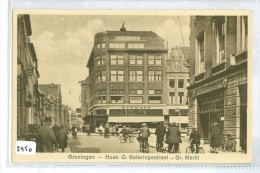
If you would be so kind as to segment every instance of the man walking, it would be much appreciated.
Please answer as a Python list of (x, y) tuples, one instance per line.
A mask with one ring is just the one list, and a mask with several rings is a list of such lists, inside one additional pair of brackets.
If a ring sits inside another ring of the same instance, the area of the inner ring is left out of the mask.
[(50, 117), (46, 117), (45, 120), (45, 124), (41, 127), (40, 128), (38, 134), (37, 140), (39, 144), (40, 150), (40, 152), (46, 152), (46, 153), (50, 152), (54, 152), (54, 148), (53, 147), (54, 145), (56, 149), (58, 145), (57, 140), (52, 129), (50, 127), (51, 123), (51, 119)]
[(164, 122), (160, 122), (155, 131), (155, 135), (157, 136), (156, 147), (157, 151), (160, 151), (163, 147), (164, 135), (165, 137), (166, 132), (166, 128), (164, 126)]

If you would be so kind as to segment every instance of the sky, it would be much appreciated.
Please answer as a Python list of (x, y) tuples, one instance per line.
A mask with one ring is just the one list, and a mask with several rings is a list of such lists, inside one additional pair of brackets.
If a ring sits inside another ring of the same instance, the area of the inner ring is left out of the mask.
[[(88, 70), (86, 65), (92, 49), (94, 41), (94, 35), (99, 32), (108, 31), (119, 31), (124, 20), (125, 24), (126, 31), (152, 31), (159, 35), (166, 41), (168, 41), (169, 49), (175, 46), (183, 46), (183, 41), (184, 39), (184, 46), (189, 46), (189, 38), (190, 28), (189, 26), (190, 16), (180, 16), (178, 21), (178, 16), (152, 16), (146, 15), (142, 16), (106, 15), (56, 15), (38, 15), (34, 14), (30, 16), (31, 20), (32, 34), (30, 40), (34, 45), (38, 61), (38, 68), (40, 73), (39, 84), (48, 84), (52, 83), (61, 85), (62, 99), (63, 104), (69, 105), (74, 110), (80, 107), (80, 98), (81, 88), (79, 82), (85, 79), (88, 75)], [(183, 35), (183, 40), (182, 39), (180, 26), (181, 26)]]

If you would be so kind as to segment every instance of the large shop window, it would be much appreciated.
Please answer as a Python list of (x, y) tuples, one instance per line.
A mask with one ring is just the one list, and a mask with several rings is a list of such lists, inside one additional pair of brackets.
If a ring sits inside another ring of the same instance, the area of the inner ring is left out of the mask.
[(148, 103), (155, 104), (160, 104), (161, 102), (161, 96), (148, 96)]
[(110, 115), (126, 115), (126, 110), (124, 109), (110, 109)]
[(130, 55), (129, 58), (129, 63), (132, 65), (142, 65), (143, 63), (143, 56), (141, 55)]
[(124, 71), (111, 71), (111, 81), (124, 81)]
[(111, 96), (111, 102), (112, 104), (123, 103), (124, 102), (123, 99), (124, 101), (124, 96)]
[(148, 58), (148, 64), (151, 65), (162, 65), (162, 57), (158, 55), (149, 55)]
[(142, 104), (143, 102), (143, 97), (141, 96), (130, 96), (129, 99), (130, 103), (138, 103)]
[(221, 21), (216, 22), (214, 25), (215, 33), (214, 31), (215, 43), (215, 53), (216, 51), (215, 55), (216, 59), (215, 57), (215, 64), (217, 64), (225, 61), (225, 19), (226, 18), (222, 17)]
[(124, 63), (124, 56), (122, 55), (111, 55), (110, 58), (110, 64), (113, 65), (123, 65)]
[(143, 71), (130, 71), (129, 74), (130, 76), (129, 77), (130, 81), (143, 81)]
[(205, 64), (204, 49), (204, 33), (200, 34), (197, 38), (196, 43), (196, 57), (195, 61), (197, 61), (195, 68), (196, 66), (196, 73), (200, 73), (204, 72), (205, 68)]

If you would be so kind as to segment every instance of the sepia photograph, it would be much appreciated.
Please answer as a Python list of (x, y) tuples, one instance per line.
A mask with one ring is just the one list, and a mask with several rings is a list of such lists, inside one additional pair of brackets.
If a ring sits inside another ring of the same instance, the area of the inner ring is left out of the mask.
[(249, 163), (252, 159), (252, 94), (250, 90), (252, 83), (251, 75), (252, 61), (252, 17), (249, 11), (156, 11), (140, 11), (92, 10), (87, 11), (29, 10), (13, 10), (12, 89), (12, 162), (57, 162), (102, 163), (107, 162), (120, 163)]

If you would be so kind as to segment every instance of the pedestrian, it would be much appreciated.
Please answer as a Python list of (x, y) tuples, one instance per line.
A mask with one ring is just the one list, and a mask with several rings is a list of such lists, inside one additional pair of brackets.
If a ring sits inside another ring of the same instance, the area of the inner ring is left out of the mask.
[(148, 139), (150, 135), (150, 131), (147, 125), (145, 124), (147, 123), (142, 123), (142, 128), (141, 128), (139, 133), (138, 138), (140, 141), (148, 143)]
[(117, 137), (119, 135), (118, 131), (119, 133), (119, 127), (117, 123), (115, 126), (115, 132)]
[(103, 135), (103, 131), (104, 129), (102, 124), (101, 123), (98, 130), (100, 134), (101, 137)]
[(158, 145), (157, 149), (156, 147), (157, 150), (158, 151), (162, 149), (163, 147), (163, 145), (164, 137), (166, 133), (166, 129), (164, 125), (164, 124), (163, 120), (162, 122), (160, 122), (155, 131), (155, 135), (157, 136), (157, 144), (156, 146)]
[(211, 152), (216, 153), (218, 153), (218, 151), (222, 143), (222, 133), (220, 127), (219, 127), (217, 122), (216, 121), (213, 125), (213, 126), (210, 137), (211, 143), (210, 142)]
[(179, 143), (181, 143), (182, 142), (181, 137), (180, 131), (179, 128), (175, 122), (172, 122), (170, 125), (166, 134), (166, 139), (165, 143), (168, 144), (168, 152), (171, 153), (172, 151), (173, 146), (174, 147), (174, 151), (172, 152), (176, 153), (179, 151)]
[(39, 151), (42, 152), (48, 153), (49, 152), (54, 152), (54, 148), (53, 147), (57, 148), (58, 146), (57, 140), (53, 131), (51, 127), (50, 128), (51, 123), (51, 119), (50, 117), (46, 117), (45, 120), (45, 124), (42, 126), (40, 128), (38, 133), (37, 140), (39, 144)]
[(58, 132), (58, 139), (57, 137), (59, 145), (59, 149), (62, 149), (62, 152), (64, 152), (64, 149), (67, 148), (67, 142), (68, 138), (67, 133), (64, 127), (62, 126), (60, 126), (60, 130)]
[(196, 153), (198, 153), (198, 151), (200, 143), (200, 134), (197, 130), (196, 127), (192, 127), (192, 131), (190, 135), (190, 139), (188, 139), (192, 142), (190, 144), (191, 146), (192, 154), (195, 150), (194, 145), (196, 146)]
[(57, 138), (57, 135), (59, 130), (59, 126), (55, 123), (53, 127), (52, 128), (52, 129), (54, 133), (56, 138)]
[(72, 134), (74, 139), (78, 138), (77, 137), (77, 130), (78, 132), (77, 127), (74, 127), (73, 125), (72, 130)]
[(109, 138), (109, 125), (107, 124), (105, 124), (104, 133), (104, 138)]
[(90, 135), (90, 125), (88, 123), (85, 127), (86, 131), (88, 135), (89, 137)]

